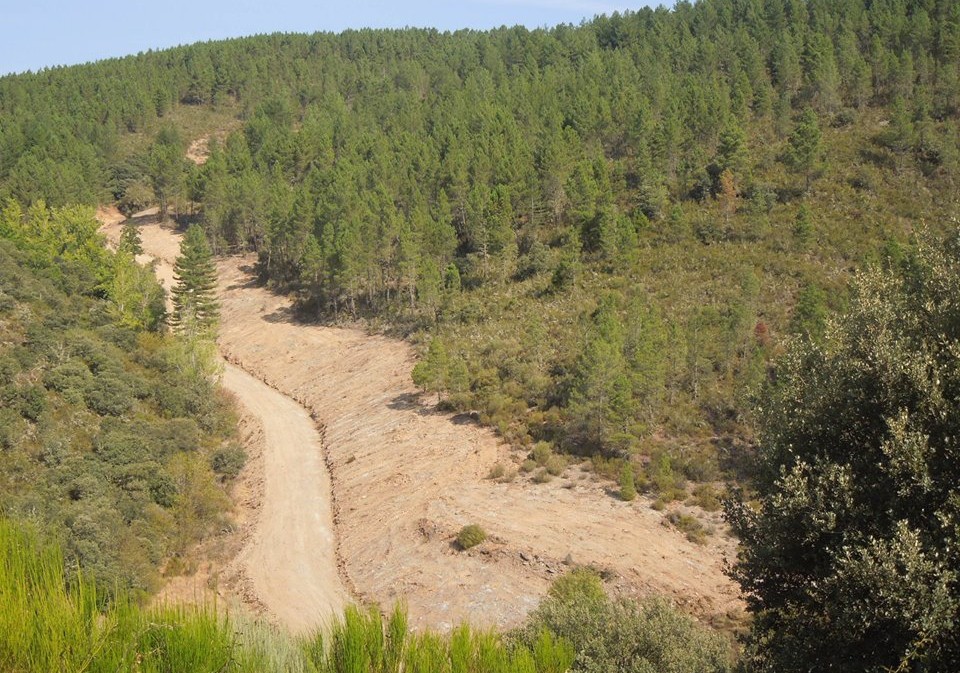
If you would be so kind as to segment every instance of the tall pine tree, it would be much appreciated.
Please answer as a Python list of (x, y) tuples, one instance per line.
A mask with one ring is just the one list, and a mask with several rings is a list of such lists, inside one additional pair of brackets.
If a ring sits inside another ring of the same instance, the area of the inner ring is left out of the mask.
[(192, 225), (181, 243), (180, 254), (176, 261), (174, 268), (176, 283), (173, 289), (173, 311), (171, 315), (171, 324), (179, 333), (213, 337), (219, 321), (219, 302), (216, 296), (216, 287), (217, 275), (212, 253), (202, 228), (197, 225)]

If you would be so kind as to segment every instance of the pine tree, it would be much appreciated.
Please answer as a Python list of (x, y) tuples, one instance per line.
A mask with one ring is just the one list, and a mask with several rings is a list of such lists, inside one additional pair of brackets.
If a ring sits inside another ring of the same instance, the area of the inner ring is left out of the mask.
[(450, 360), (446, 350), (440, 338), (435, 338), (431, 342), (426, 355), (412, 370), (413, 383), (426, 392), (436, 392), (438, 405), (442, 400), (442, 393), (447, 387)]
[(181, 243), (180, 254), (176, 261), (174, 268), (176, 283), (173, 289), (173, 311), (171, 317), (171, 324), (178, 332), (191, 335), (214, 336), (219, 319), (219, 303), (216, 296), (217, 274), (211, 251), (203, 230), (197, 225), (192, 225)]
[(127, 219), (124, 223), (122, 229), (118, 247), (119, 251), (127, 253), (134, 257), (144, 254), (141, 237), (138, 227), (132, 219)]
[(629, 502), (635, 499), (637, 495), (633, 470), (632, 465), (628, 462), (624, 464), (619, 476), (620, 496), (623, 501)]
[(801, 115), (789, 139), (788, 159), (791, 166), (799, 173), (803, 174), (805, 179), (805, 191), (809, 191), (813, 176), (820, 163), (821, 143), (821, 132), (817, 115), (811, 108), (807, 108)]

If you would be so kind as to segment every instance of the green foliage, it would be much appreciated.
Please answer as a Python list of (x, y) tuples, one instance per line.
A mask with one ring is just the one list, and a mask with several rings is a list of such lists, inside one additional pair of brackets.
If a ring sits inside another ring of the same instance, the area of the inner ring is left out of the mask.
[[(518, 449), (543, 439), (566, 452), (620, 456), (682, 443), (708, 448), (713, 437), (748, 439), (746, 402), (791, 326), (791, 309), (808, 283), (822, 288), (835, 308), (851, 268), (875, 252), (877, 237), (906, 241), (916, 221), (951, 217), (959, 158), (956, 8), (949, 2), (783, 4), (744, 7), (732, 0), (599, 16), (579, 26), (532, 30), (517, 27), (439, 35), (429, 30), (264, 36), (189, 46), (91, 65), (0, 79), (0, 198), (11, 197), (28, 207), (44, 195), (54, 205), (119, 198), (126, 212), (152, 201), (201, 223), (214, 252), (256, 250), (264, 280), (297, 293), (301, 308), (315, 318), (368, 318), (427, 343), (442, 335), (450, 366), (417, 378), (453, 408), (474, 410)], [(132, 265), (118, 262), (114, 286), (105, 286), (124, 325), (156, 327), (160, 306)], [(184, 165), (186, 140), (228, 132), (201, 167)], [(624, 329), (605, 332), (590, 322), (600, 304)], [(750, 294), (739, 283), (748, 268), (759, 280)], [(796, 209), (797, 192), (806, 190), (809, 218)], [(169, 405), (183, 407), (180, 391), (164, 390)], [(800, 175), (802, 190), (783, 165)]]
[(142, 242), (138, 226), (135, 221), (131, 219), (127, 219), (123, 224), (119, 243), (118, 247), (119, 251), (127, 253), (135, 257), (144, 253)]
[(306, 670), (321, 673), (374, 673), (474, 671), (478, 673), (565, 673), (574, 659), (572, 646), (544, 630), (527, 646), (506, 642), (494, 632), (477, 631), (462, 625), (447, 637), (428, 632), (410, 633), (405, 608), (397, 604), (385, 623), (376, 607), (365, 611), (352, 606), (327, 630), (296, 638), (281, 632), (223, 618), (213, 607), (138, 607), (123, 591), (105, 606), (94, 586), (87, 583), (82, 573), (67, 579), (64, 573), (64, 560), (55, 546), (39, 542), (37, 536), (0, 518), (0, 632), (0, 670), (36, 673), (59, 670), (104, 673), (133, 670), (154, 673), (174, 671), (235, 671), (239, 673), (287, 673)]
[(571, 645), (544, 632), (529, 646), (505, 643), (496, 633), (473, 630), (465, 625), (458, 627), (448, 636), (440, 636), (431, 632), (415, 633), (408, 632), (406, 613), (402, 606), (395, 606), (385, 624), (378, 609), (361, 610), (354, 607), (347, 608), (343, 620), (335, 624), (328, 634), (318, 634), (308, 638), (303, 646), (309, 669), (321, 673), (398, 673), (403, 670), (418, 673), (439, 673), (445, 671), (475, 671), (479, 673), (562, 673), (568, 670), (573, 657)]
[(256, 670), (241, 658), (235, 659), (233, 630), (228, 622), (220, 620), (212, 610), (191, 610), (174, 608), (138, 609), (124, 596), (120, 596), (102, 613), (96, 589), (79, 576), (69, 581), (64, 577), (63, 560), (56, 548), (38, 543), (35, 537), (0, 519), (0, 578), (4, 591), (0, 596), (0, 669), (12, 671), (43, 671), (60, 670), (101, 672), (121, 670), (161, 671), (176, 670), (219, 670), (231, 663), (238, 663), (237, 670)]
[[(137, 598), (156, 586), (161, 561), (217, 527), (229, 503), (207, 466), (206, 451), (220, 444), (235, 431), (231, 424), (212, 421), (230, 416), (207, 376), (172, 367), (171, 355), (186, 346), (144, 329), (148, 317), (133, 308), (120, 310), (113, 289), (124, 266), (144, 275), (143, 291), (163, 295), (149, 271), (137, 267), (128, 253), (107, 254), (95, 235), (96, 225), (88, 210), (48, 210), (36, 204), (26, 214), (11, 205), (0, 220), (10, 240), (0, 240), (0, 294), (12, 301), (4, 320), (5, 338), (0, 348), (0, 441), (0, 510), (13, 519), (36, 521), (60, 541), (71, 566), (83, 568), (89, 581), (102, 586), (106, 595), (117, 589), (130, 589)], [(165, 402), (169, 390), (175, 390), (186, 402), (173, 410)]]
[(456, 537), (456, 542), (462, 550), (467, 550), (483, 542), (487, 537), (486, 533), (478, 524), (470, 524), (463, 527), (458, 533)]
[(806, 192), (810, 190), (811, 183), (821, 161), (821, 140), (822, 136), (817, 115), (813, 109), (807, 108), (801, 114), (789, 139), (789, 147), (787, 155), (788, 162), (793, 169), (804, 176)]
[(159, 201), (160, 215), (161, 219), (166, 219), (171, 201), (177, 198), (183, 191), (186, 166), (186, 161), (184, 157), (184, 145), (179, 133), (174, 126), (165, 126), (158, 134), (148, 153), (147, 165), (153, 191)]
[(231, 445), (215, 450), (210, 457), (210, 465), (213, 471), (219, 476), (226, 480), (235, 479), (241, 472), (247, 461), (247, 454), (241, 446)]
[(217, 274), (211, 251), (204, 233), (201, 227), (194, 225), (189, 228), (181, 243), (179, 255), (174, 266), (176, 284), (173, 289), (173, 312), (171, 316), (171, 323), (177, 332), (188, 337), (210, 338), (214, 336), (219, 322), (219, 302), (216, 296)]
[(632, 465), (626, 461), (619, 475), (620, 497), (623, 501), (629, 502), (634, 500), (637, 495)]
[(708, 531), (698, 519), (694, 516), (676, 511), (667, 514), (665, 518), (667, 522), (686, 536), (688, 540), (697, 544), (704, 544), (708, 535)]
[(660, 599), (651, 599), (639, 604), (625, 599), (613, 601), (607, 597), (599, 577), (590, 569), (577, 569), (556, 581), (547, 597), (529, 618), (528, 623), (515, 634), (516, 640), (529, 646), (545, 631), (568, 641), (576, 653), (570, 671), (574, 673), (612, 671), (691, 671), (718, 672), (731, 670), (731, 657), (728, 645), (720, 635), (708, 631)]
[(414, 384), (426, 392), (437, 392), (439, 404), (441, 394), (447, 387), (450, 369), (450, 360), (442, 341), (436, 337), (430, 344), (426, 357), (416, 364), (412, 371), (412, 376)]
[(758, 410), (761, 446), (756, 508), (742, 501), (727, 512), (743, 543), (735, 573), (755, 617), (750, 654), (758, 670), (793, 671), (834, 668), (865, 670), (947, 670), (960, 660), (956, 631), (960, 602), (956, 579), (958, 540), (958, 463), (952, 456), (960, 411), (956, 344), (960, 327), (955, 298), (960, 290), (960, 241), (955, 230), (944, 241), (926, 237), (903, 266), (860, 273), (849, 310), (832, 324), (822, 342), (796, 341), (778, 365), (776, 379), (765, 388)]
[(818, 340), (823, 336), (826, 326), (826, 322), (828, 314), (826, 294), (821, 288), (813, 284), (808, 284), (799, 293), (791, 324), (791, 328), (794, 333), (809, 339)]

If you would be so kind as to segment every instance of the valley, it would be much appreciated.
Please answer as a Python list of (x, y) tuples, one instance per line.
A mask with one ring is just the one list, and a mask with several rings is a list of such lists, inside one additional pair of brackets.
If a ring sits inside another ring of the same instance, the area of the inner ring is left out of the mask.
[[(258, 286), (251, 274), (252, 258), (232, 256), (219, 262), (222, 315), (219, 345), (227, 364), (222, 384), (265, 424), (266, 436), (263, 514), (239, 560), (253, 579), (258, 599), (276, 619), (297, 629), (305, 624), (301, 607), (311, 594), (331, 596), (306, 605), (341, 605), (344, 592), (320, 586), (331, 579), (338, 545), (341, 572), (360, 600), (386, 605), (405, 600), (414, 625), (448, 630), (465, 619), (482, 626), (515, 626), (536, 606), (550, 583), (571, 564), (588, 565), (605, 573), (619, 592), (628, 595), (666, 594), (701, 618), (721, 622), (738, 616), (742, 608), (735, 585), (723, 574), (723, 561), (732, 557), (735, 542), (723, 534), (712, 536), (706, 545), (697, 545), (664, 524), (663, 515), (651, 509), (649, 497), (623, 503), (591, 474), (572, 465), (560, 479), (537, 486), (522, 478), (502, 484), (486, 478), (495, 464), (514, 465), (524, 459), (467, 417), (439, 413), (421, 399), (409, 376), (415, 359), (408, 344), (354, 329), (298, 324), (291, 316), (289, 300)], [(157, 222), (153, 211), (137, 215), (147, 260), (155, 260), (158, 277), (167, 285), (179, 244), (178, 234)], [(452, 541), (462, 525), (480, 522), (492, 541), (468, 553), (458, 551)], [(309, 463), (323, 453), (332, 478), (333, 527), (329, 536), (322, 520), (330, 501), (316, 494), (324, 488), (323, 472)], [(321, 429), (323, 448), (284, 428), (303, 422), (307, 410)], [(110, 217), (102, 231), (113, 241), (119, 238), (120, 222)], [(270, 386), (254, 387), (250, 375)], [(326, 566), (312, 576), (308, 568)]]

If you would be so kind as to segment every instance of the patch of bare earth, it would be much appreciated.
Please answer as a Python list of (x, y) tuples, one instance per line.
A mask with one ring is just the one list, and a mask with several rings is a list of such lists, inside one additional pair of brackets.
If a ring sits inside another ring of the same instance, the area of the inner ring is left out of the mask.
[[(652, 510), (647, 498), (626, 504), (610, 494), (605, 486), (578, 469), (569, 470), (567, 476), (537, 487), (524, 480), (498, 484), (486, 478), (495, 463), (511, 464), (519, 459), (488, 430), (422, 404), (409, 375), (415, 358), (407, 343), (355, 330), (297, 324), (290, 320), (288, 301), (256, 286), (249, 274), (249, 261), (236, 258), (220, 261), (223, 310), (220, 345), (226, 357), (307, 406), (325, 429), (326, 454), (333, 479), (340, 553), (348, 577), (362, 599), (384, 603), (406, 599), (414, 625), (446, 628), (466, 619), (481, 625), (515, 626), (539, 602), (550, 582), (568, 563), (589, 564), (607, 572), (621, 592), (643, 595), (665, 594), (696, 615), (721, 621), (743, 609), (737, 589), (723, 572), (724, 559), (735, 553), (735, 543), (726, 535), (715, 535), (703, 546), (692, 543), (681, 533), (663, 525), (663, 515)], [(466, 553), (455, 550), (453, 537), (467, 523), (480, 523), (492, 540)]]
[(208, 160), (210, 153), (210, 140), (215, 139), (218, 143), (222, 144), (228, 135), (239, 126), (239, 122), (235, 122), (227, 125), (216, 132), (201, 136), (192, 141), (188, 147), (186, 154), (187, 159), (197, 165), (203, 165)]
[[(306, 407), (323, 430), (323, 453), (332, 478), (334, 535), (341, 572), (356, 598), (385, 605), (400, 598), (407, 602), (414, 626), (448, 628), (465, 619), (480, 625), (515, 626), (540, 601), (551, 581), (570, 564), (588, 564), (604, 571), (619, 592), (637, 595), (664, 594), (689, 611), (705, 619), (722, 621), (743, 611), (737, 588), (723, 573), (724, 561), (735, 553), (735, 543), (721, 532), (699, 546), (663, 523), (663, 517), (642, 497), (629, 504), (616, 499), (604, 484), (576, 467), (546, 485), (532, 485), (526, 478), (500, 484), (486, 478), (495, 463), (513, 464), (520, 460), (488, 430), (423, 404), (409, 376), (415, 358), (407, 343), (354, 330), (298, 324), (290, 319), (289, 301), (257, 286), (250, 274), (251, 259), (232, 258), (219, 262), (222, 308), (220, 347), (225, 358)], [(313, 504), (298, 493), (305, 457), (320, 454), (310, 445), (284, 453), (276, 472), (288, 476), (289, 488), (264, 492), (264, 512), (277, 497), (290, 517), (314, 517)], [(178, 248), (174, 232), (147, 222), (141, 229), (145, 250), (170, 260)], [(491, 539), (466, 553), (457, 550), (453, 541), (457, 531), (467, 523), (480, 523)], [(274, 561), (295, 568), (308, 560), (291, 557), (304, 552), (291, 525), (285, 534), (263, 538), (290, 548), (288, 558)], [(264, 559), (263, 572), (291, 584), (293, 591), (305, 591), (306, 578)]]

